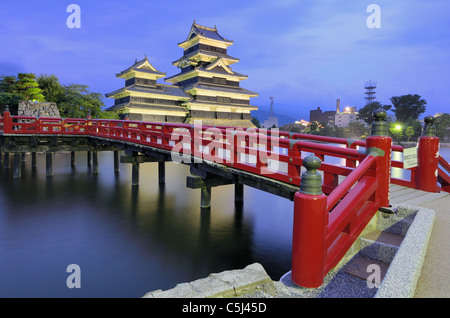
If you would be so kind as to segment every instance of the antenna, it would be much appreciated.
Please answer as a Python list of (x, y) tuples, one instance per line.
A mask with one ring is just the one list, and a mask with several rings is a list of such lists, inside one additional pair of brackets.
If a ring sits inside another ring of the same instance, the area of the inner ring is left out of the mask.
[(365, 83), (365, 87), (366, 91), (365, 93), (366, 95), (365, 100), (366, 98), (366, 105), (367, 105), (373, 102), (376, 98), (375, 94), (377, 93), (375, 92), (376, 86), (376, 82), (370, 80), (370, 81)]
[(274, 112), (274, 97), (270, 97), (271, 102), (270, 103), (270, 118), (272, 118), (274, 113), (273, 110)]

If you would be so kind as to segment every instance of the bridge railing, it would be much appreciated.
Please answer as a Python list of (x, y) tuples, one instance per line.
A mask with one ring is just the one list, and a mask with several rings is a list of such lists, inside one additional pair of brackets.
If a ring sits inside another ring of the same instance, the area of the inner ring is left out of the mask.
[(367, 140), (365, 157), (359, 164), (328, 196), (323, 193), (321, 176), (317, 171), (322, 164), (319, 158), (312, 155), (304, 160), (304, 164), (307, 170), (301, 177), (300, 190), (295, 194), (292, 254), (292, 281), (302, 287), (315, 288), (321, 285), (326, 274), (339, 262), (379, 208), (389, 206), (389, 174), (391, 158), (391, 138), (387, 136), (386, 125), (383, 121), (386, 114), (383, 110), (374, 114), (375, 120), (372, 130), (372, 135)]

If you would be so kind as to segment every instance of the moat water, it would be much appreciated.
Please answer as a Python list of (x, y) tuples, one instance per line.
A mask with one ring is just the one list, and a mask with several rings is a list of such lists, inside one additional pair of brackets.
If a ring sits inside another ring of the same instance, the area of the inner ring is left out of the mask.
[[(12, 179), (12, 168), (0, 167), (0, 297), (140, 297), (151, 290), (172, 288), (178, 283), (190, 281), (208, 276), (212, 272), (242, 268), (254, 262), (261, 263), (273, 279), (277, 280), (290, 269), (293, 209), (293, 202), (246, 186), (243, 206), (237, 208), (234, 203), (234, 189), (232, 185), (212, 188), (212, 208), (208, 211), (200, 210), (200, 191), (186, 188), (186, 176), (190, 175), (187, 165), (166, 163), (166, 182), (163, 187), (158, 184), (156, 163), (141, 164), (139, 187), (131, 187), (131, 165), (121, 164), (119, 174), (113, 174), (113, 152), (99, 153), (99, 174), (94, 174), (87, 164), (85, 152), (77, 152), (77, 167), (70, 167), (70, 153), (55, 154), (53, 161), (53, 177), (45, 177), (45, 154), (38, 154), (37, 168), (31, 169), (30, 154), (23, 165), (22, 179)], [(68, 288), (67, 279), (71, 273), (66, 271), (69, 264), (78, 264), (80, 288)], [(441, 154), (450, 161), (450, 149), (441, 149)]]

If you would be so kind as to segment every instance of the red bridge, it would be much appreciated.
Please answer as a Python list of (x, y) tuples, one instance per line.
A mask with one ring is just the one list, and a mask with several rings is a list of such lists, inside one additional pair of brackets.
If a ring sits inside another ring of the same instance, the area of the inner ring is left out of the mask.
[[(292, 281), (302, 287), (319, 287), (323, 282), (323, 278), (341, 259), (377, 211), (391, 213), (389, 198), (390, 183), (430, 192), (450, 191), (450, 166), (439, 154), (439, 138), (435, 137), (434, 118), (430, 116), (425, 118), (425, 125), (417, 146), (417, 165), (406, 169), (403, 161), (391, 160), (391, 152), (404, 152), (403, 147), (392, 145), (385, 120), (386, 113), (380, 110), (375, 112), (371, 135), (364, 141), (282, 132), (271, 130), (164, 123), (139, 122), (124, 120), (40, 118), (17, 116), (11, 116), (7, 110), (0, 119), (1, 149), (4, 154), (5, 164), (9, 166), (9, 154), (14, 153), (14, 178), (20, 178), (21, 154), (32, 152), (32, 165), (36, 165), (36, 152), (47, 152), (47, 174), (52, 175), (52, 152), (71, 151), (73, 164), (76, 151), (88, 151), (88, 160), (93, 159), (93, 172), (98, 173), (98, 151), (114, 151), (115, 171), (119, 169), (119, 150), (126, 153), (120, 158), (121, 162), (133, 164), (132, 185), (139, 185), (139, 163), (159, 162), (159, 181), (164, 182), (165, 162), (172, 161), (190, 165), (193, 176), (187, 178), (187, 187), (202, 189), (201, 206), (207, 209), (210, 205), (211, 187), (235, 183), (235, 202), (243, 201), (243, 185), (254, 187), (289, 199), (294, 201), (294, 212), (292, 254)], [(408, 180), (391, 177), (391, 167), (408, 170)], [(343, 160), (346, 164), (337, 164), (335, 158)], [(307, 170), (302, 173), (302, 166)]]

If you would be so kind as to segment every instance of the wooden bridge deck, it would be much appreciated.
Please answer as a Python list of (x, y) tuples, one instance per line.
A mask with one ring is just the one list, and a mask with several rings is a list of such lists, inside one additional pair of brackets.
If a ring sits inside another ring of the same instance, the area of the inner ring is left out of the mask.
[(420, 298), (446, 298), (450, 297), (450, 278), (449, 274), (450, 268), (450, 246), (449, 242), (450, 236), (450, 193), (445, 192), (435, 193), (431, 193), (391, 184), (391, 205), (407, 205), (427, 208), (435, 211), (435, 220), (428, 245), (426, 254), (421, 273), (416, 288), (415, 297)]

